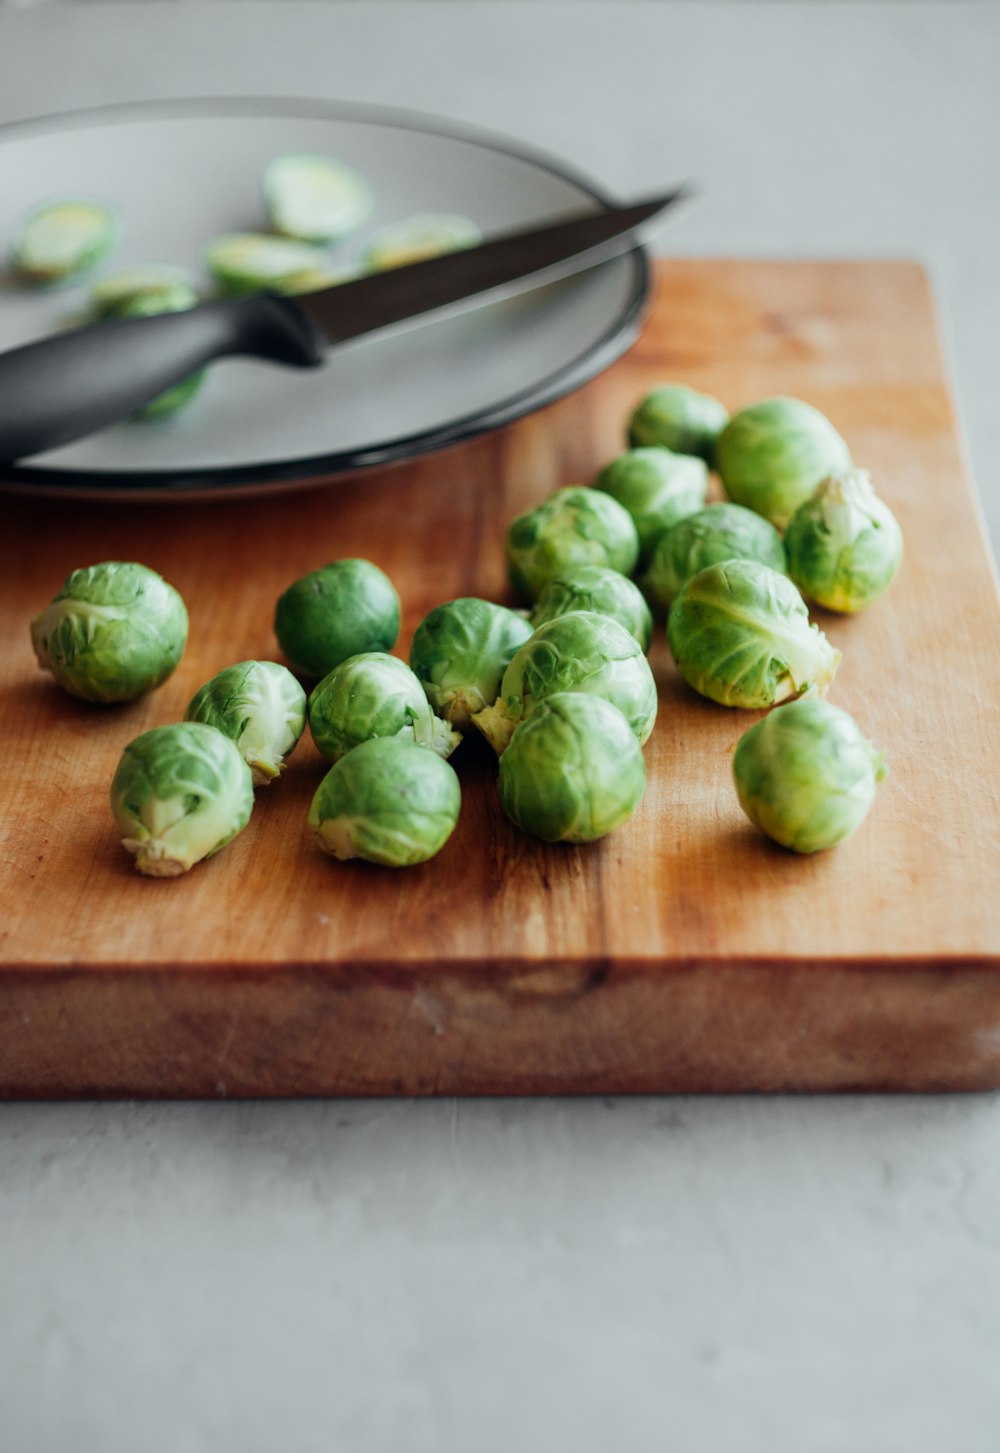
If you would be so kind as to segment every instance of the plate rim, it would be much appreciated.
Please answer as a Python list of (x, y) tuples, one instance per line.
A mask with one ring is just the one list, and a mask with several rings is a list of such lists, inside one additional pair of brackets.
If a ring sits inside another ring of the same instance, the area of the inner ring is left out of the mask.
[[(264, 463), (146, 470), (76, 469), (14, 464), (3, 467), (0, 486), (34, 486), (31, 492), (74, 496), (99, 493), (106, 498), (160, 498), (182, 494), (201, 497), (337, 483), (364, 472), (421, 457), (469, 441), (544, 408), (580, 388), (625, 353), (637, 337), (650, 292), (650, 268), (646, 250), (639, 244), (621, 254), (632, 266), (629, 294), (612, 323), (587, 348), (529, 387), (442, 424), (358, 448), (330, 451)], [(573, 185), (603, 207), (615, 205), (610, 195), (587, 175), (550, 153), (483, 127), (439, 115), (372, 103), (307, 97), (242, 95), (123, 101), (36, 115), (0, 124), (0, 145), (17, 139), (17, 135), (114, 125), (125, 119), (169, 119), (186, 116), (267, 115), (353, 122), (438, 136), (472, 144), (533, 165)]]

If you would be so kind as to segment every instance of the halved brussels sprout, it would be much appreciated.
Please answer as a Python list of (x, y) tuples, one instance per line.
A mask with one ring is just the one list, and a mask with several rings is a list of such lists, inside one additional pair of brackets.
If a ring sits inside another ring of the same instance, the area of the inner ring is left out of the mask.
[(264, 785), (280, 775), (286, 760), (302, 736), (306, 718), (306, 693), (294, 676), (282, 665), (269, 661), (248, 660), (226, 668), (218, 673), (195, 694), (184, 713), (185, 720), (206, 723), (220, 730), (233, 741), (250, 768), (254, 785)]
[(211, 242), (205, 252), (205, 264), (221, 292), (230, 297), (247, 295), (267, 290), (289, 295), (314, 291), (329, 285), (334, 281), (326, 254), (311, 244), (287, 238), (251, 233), (235, 233), (218, 237)]
[(499, 788), (502, 806), (514, 825), (548, 842), (591, 842), (604, 836), (631, 817), (643, 795), (646, 777), (643, 753), (633, 731), (618, 708), (597, 696), (561, 691), (546, 698), (518, 728), (500, 759)]
[(640, 542), (640, 559), (647, 558), (660, 535), (678, 520), (702, 508), (708, 492), (708, 469), (703, 460), (691, 455), (676, 454), (663, 447), (639, 447), (622, 454), (599, 473), (594, 482), (595, 487), (609, 494), (628, 510), (636, 525)]
[(497, 702), (473, 716), (473, 723), (485, 735), (499, 755), (505, 751), (518, 724), (528, 718), (541, 701), (558, 692), (589, 693), (609, 701), (621, 711), (641, 745), (648, 739), (656, 719), (657, 695), (655, 682), (640, 643), (615, 619), (595, 612), (579, 611), (559, 616), (539, 626), (530, 639), (518, 650), (504, 674)]
[(373, 737), (400, 737), (429, 748), (445, 759), (462, 740), (461, 735), (433, 714), (418, 678), (402, 660), (381, 652), (370, 652), (351, 657), (333, 669), (314, 689), (308, 700), (308, 718), (311, 735), (319, 751), (329, 761), (334, 763), (357, 745)]
[(650, 609), (640, 589), (630, 578), (603, 565), (577, 566), (562, 572), (551, 579), (543, 587), (530, 617), (531, 627), (535, 628), (557, 617), (576, 611), (591, 611), (614, 618), (637, 639), (644, 652), (648, 653), (651, 644), (653, 624)]
[(745, 733), (738, 744), (732, 765), (739, 802), (752, 822), (777, 842), (800, 853), (814, 853), (840, 843), (858, 828), (872, 804), (877, 784), (887, 776), (882, 754), (865, 739), (849, 714), (817, 698), (807, 697), (775, 709)]
[(482, 240), (481, 231), (475, 223), (463, 215), (442, 213), (438, 214), (419, 214), (383, 227), (371, 238), (364, 255), (365, 265), (372, 271), (383, 271), (478, 245)]
[(862, 610), (881, 595), (893, 581), (902, 561), (903, 535), (893, 513), (876, 495), (866, 470), (849, 470), (826, 479), (794, 515), (785, 536), (789, 574), (804, 594), (822, 606), (835, 612), (850, 613)]
[(185, 269), (167, 265), (146, 265), (108, 274), (96, 280), (90, 287), (87, 294), (88, 311), (91, 317), (97, 320), (117, 317), (138, 299), (158, 298), (164, 301), (166, 311), (194, 306), (199, 300), (192, 277)]
[(52, 673), (58, 683), (73, 695), (98, 703), (130, 702), (162, 683), (176, 668), (187, 642), (188, 615), (180, 594), (154, 571), (138, 563), (109, 561), (72, 571), (50, 605), (31, 622), (31, 641), (40, 666)]
[(295, 669), (307, 677), (320, 678), (345, 659), (369, 651), (390, 651), (398, 637), (400, 625), (400, 599), (388, 576), (372, 562), (352, 558), (335, 561), (295, 581), (277, 601), (274, 627), (279, 644)]
[(410, 666), (421, 683), (432, 709), (453, 726), (464, 731), (471, 725), (471, 715), (493, 702), (498, 694), (502, 675), (516, 650), (531, 636), (533, 628), (523, 616), (505, 607), (477, 598), (461, 598), (436, 606), (415, 629), (410, 654)]
[(314, 154), (290, 154), (275, 158), (266, 168), (263, 184), (264, 197), (270, 221), (275, 231), (288, 237), (314, 243), (335, 242), (357, 229), (369, 215), (373, 204), (371, 188), (363, 176), (345, 163), (327, 156)]
[(780, 534), (764, 517), (744, 507), (730, 503), (714, 503), (674, 523), (657, 541), (642, 583), (648, 594), (661, 607), (668, 609), (681, 588), (690, 577), (709, 565), (735, 558), (755, 560), (786, 574), (785, 550)]
[(94, 267), (112, 252), (120, 239), (120, 226), (117, 216), (109, 207), (93, 201), (68, 199), (43, 205), (31, 212), (22, 223), (12, 254), (12, 268), (22, 280), (43, 286), (71, 282)]
[(668, 642), (681, 676), (698, 692), (723, 705), (752, 708), (768, 707), (812, 688), (822, 694), (832, 680), (842, 655), (810, 621), (805, 604), (791, 580), (767, 566), (751, 560), (732, 559), (703, 569), (684, 584), (671, 607), (667, 623)]
[(201, 723), (178, 723), (152, 728), (126, 746), (111, 785), (111, 806), (116, 823), (124, 835), (123, 846), (135, 856), (137, 870), (154, 877), (172, 877), (187, 871), (197, 862), (216, 853), (247, 825), (253, 805), (253, 788), (250, 770), (232, 741), (214, 727)]
[(627, 431), (630, 447), (663, 446), (679, 454), (699, 456), (709, 464), (713, 463), (716, 440), (730, 418), (726, 408), (716, 399), (683, 385), (671, 384), (658, 387), (645, 397), (630, 418)]
[(512, 520), (507, 533), (506, 550), (510, 580), (516, 591), (530, 599), (535, 599), (547, 581), (569, 568), (589, 564), (603, 565), (628, 575), (636, 568), (639, 552), (639, 537), (632, 517), (624, 507), (603, 491), (584, 486), (568, 486), (554, 491), (539, 506)]
[(410, 866), (430, 859), (445, 845), (457, 822), (461, 803), (460, 783), (454, 769), (443, 759), (396, 737), (377, 737), (361, 743), (335, 764), (322, 781), (312, 800), (308, 821), (321, 849), (340, 860), (360, 859), (390, 867)]
[(778, 529), (783, 529), (800, 505), (807, 500), (824, 477), (850, 467), (849, 447), (827, 418), (812, 405), (793, 398), (779, 397), (758, 402), (734, 415), (718, 438), (715, 463), (729, 498), (767, 517)]
[[(196, 305), (199, 300), (193, 289), (183, 289), (179, 286), (169, 292), (139, 294), (120, 305), (116, 315), (122, 318), (151, 316), (167, 312), (184, 311)], [(200, 368), (154, 398), (133, 416), (138, 419), (150, 419), (163, 418), (176, 412), (190, 402), (199, 391), (205, 379), (206, 371)]]

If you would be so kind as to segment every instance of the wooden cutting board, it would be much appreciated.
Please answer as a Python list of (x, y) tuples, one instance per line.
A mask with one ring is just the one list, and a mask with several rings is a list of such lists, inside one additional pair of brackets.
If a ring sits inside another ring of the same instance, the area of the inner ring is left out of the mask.
[[(282, 498), (183, 505), (109, 506), (4, 498), (0, 713), (5, 741), (0, 938), (0, 1093), (9, 1096), (184, 1096), (979, 1088), (1000, 1085), (1000, 619), (996, 583), (961, 454), (924, 273), (913, 263), (672, 261), (659, 264), (654, 305), (639, 343), (620, 363), (575, 395), (504, 431), (411, 465)], [(368, 556), (389, 572), (404, 599), (403, 656), (417, 622), (437, 602), (468, 593), (506, 599), (502, 545), (506, 521), (559, 485), (586, 480), (621, 449), (624, 420), (650, 386), (683, 380), (737, 407), (778, 392), (807, 398), (830, 416), (903, 524), (907, 558), (892, 591), (861, 617), (818, 617), (844, 658), (830, 695), (886, 753), (891, 771), (862, 830), (835, 851), (802, 859), (771, 845), (743, 819), (731, 783), (731, 752), (757, 714), (722, 709), (695, 696), (677, 678), (660, 628), (651, 658), (661, 693), (644, 803), (629, 825), (591, 847), (547, 846), (515, 831), (499, 810), (492, 753), (476, 739), (454, 757), (465, 797), (456, 834), (432, 863), (402, 872), (334, 862), (313, 848), (304, 821), (323, 763), (306, 741), (279, 783), (260, 793), (249, 829), (217, 857), (178, 880), (144, 880), (118, 844), (106, 797), (122, 746), (145, 728), (178, 719), (195, 688), (226, 663), (276, 654), (271, 624), (275, 598), (291, 580), (335, 557)], [(121, 709), (74, 703), (34, 665), (27, 625), (73, 567), (107, 558), (142, 560), (179, 587), (191, 611), (190, 647), (175, 676), (150, 697)]]

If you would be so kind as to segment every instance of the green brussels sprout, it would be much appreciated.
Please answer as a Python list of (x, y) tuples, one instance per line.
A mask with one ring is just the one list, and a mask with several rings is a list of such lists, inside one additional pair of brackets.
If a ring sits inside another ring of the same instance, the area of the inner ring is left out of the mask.
[(595, 487), (609, 494), (628, 510), (634, 521), (639, 535), (641, 560), (647, 559), (658, 537), (676, 521), (704, 507), (708, 489), (708, 470), (703, 460), (694, 456), (673, 453), (666, 448), (655, 446), (635, 448), (621, 455), (601, 471), (594, 481)]
[(373, 207), (371, 188), (363, 176), (346, 164), (327, 156), (312, 154), (290, 154), (275, 158), (266, 169), (263, 182), (264, 199), (271, 225), (276, 232), (288, 237), (315, 243), (332, 242), (347, 236), (364, 222)]
[(277, 601), (274, 628), (279, 645), (295, 669), (307, 677), (320, 678), (349, 657), (371, 651), (389, 651), (395, 645), (400, 629), (400, 600), (387, 574), (365, 559), (341, 559), (295, 581)]
[(791, 580), (767, 566), (751, 560), (732, 559), (704, 568), (685, 583), (671, 607), (667, 623), (668, 643), (682, 678), (699, 693), (723, 705), (752, 708), (768, 707), (812, 688), (822, 694), (834, 677), (841, 655), (810, 620), (805, 604)]
[(780, 534), (764, 517), (744, 507), (730, 503), (713, 503), (675, 523), (657, 541), (642, 583), (648, 595), (661, 607), (668, 609), (684, 583), (692, 576), (709, 565), (735, 558), (755, 560), (786, 574), (785, 550)]
[(92, 320), (102, 320), (122, 316), (123, 311), (138, 299), (158, 298), (165, 302), (164, 311), (180, 310), (194, 305), (199, 299), (190, 274), (184, 269), (168, 265), (146, 265), (108, 274), (98, 279), (90, 286), (87, 296), (87, 309)]
[(179, 593), (154, 571), (138, 563), (110, 561), (72, 571), (53, 600), (31, 623), (31, 641), (40, 666), (50, 671), (60, 685), (71, 694), (93, 702), (116, 703), (132, 701), (162, 683), (175, 670), (186, 645), (188, 626), (187, 610)]
[(268, 290), (288, 295), (311, 292), (329, 285), (332, 279), (326, 253), (311, 244), (292, 239), (253, 233), (233, 233), (214, 239), (205, 251), (205, 265), (224, 296), (237, 297)]
[(362, 742), (374, 737), (400, 737), (430, 749), (446, 759), (461, 741), (461, 735), (433, 714), (419, 679), (402, 660), (382, 652), (367, 652), (350, 658), (333, 669), (315, 688), (308, 699), (308, 718), (311, 735), (321, 755), (333, 763)]
[(631, 516), (623, 506), (603, 491), (584, 486), (568, 486), (556, 490), (534, 509), (515, 518), (509, 526), (506, 542), (509, 577), (514, 588), (525, 597), (534, 600), (548, 580), (567, 569), (586, 564), (599, 564), (630, 575), (636, 567), (639, 553), (639, 537)]
[(733, 416), (718, 439), (715, 463), (729, 498), (760, 513), (781, 530), (824, 477), (849, 467), (851, 462), (847, 444), (826, 417), (812, 406), (797, 399), (779, 397), (756, 403)]
[(460, 783), (454, 769), (439, 757), (397, 737), (378, 737), (363, 742), (338, 761), (322, 780), (311, 804), (308, 821), (321, 849), (340, 860), (358, 858), (389, 867), (403, 867), (429, 860), (445, 845), (457, 822), (461, 803)]
[(21, 279), (37, 285), (50, 286), (71, 282), (94, 267), (114, 250), (120, 238), (119, 220), (111, 209), (97, 202), (82, 200), (63, 200), (44, 205), (31, 212), (22, 223), (12, 254), (12, 268)]
[(829, 848), (844, 840), (860, 826), (872, 803), (877, 785), (887, 775), (882, 756), (863, 736), (851, 716), (817, 697), (805, 697), (772, 711), (743, 735), (734, 754), (733, 771), (739, 802), (752, 822), (778, 843), (799, 853), (810, 853)]
[(371, 238), (364, 256), (365, 266), (371, 271), (383, 271), (478, 245), (482, 240), (482, 234), (477, 225), (464, 215), (444, 214), (420, 214), (386, 226)]
[(699, 393), (686, 385), (662, 385), (645, 397), (630, 418), (627, 431), (628, 442), (631, 447), (662, 446), (678, 454), (700, 456), (709, 466), (713, 463), (716, 440), (730, 418), (726, 409), (716, 398)]
[(501, 678), (515, 651), (531, 636), (533, 628), (523, 616), (500, 605), (476, 598), (460, 598), (435, 607), (421, 622), (414, 633), (409, 660), (433, 710), (453, 726), (463, 731), (470, 726), (472, 714), (492, 703), (498, 694)]
[(505, 751), (518, 724), (529, 717), (541, 701), (558, 692), (590, 693), (611, 702), (621, 711), (641, 745), (648, 739), (655, 721), (657, 706), (656, 683), (639, 642), (615, 619), (595, 612), (579, 611), (559, 616), (541, 625), (514, 656), (503, 677), (499, 697), (494, 704), (473, 716), (473, 723), (485, 735), (499, 755)]
[(642, 751), (632, 729), (618, 708), (601, 698), (574, 692), (558, 692), (546, 698), (518, 728), (500, 759), (499, 786), (502, 807), (514, 825), (546, 841), (589, 842), (601, 838), (626, 821), (637, 807), (644, 793), (646, 774)]
[(563, 571), (548, 581), (541, 591), (530, 617), (531, 626), (535, 628), (557, 617), (576, 611), (591, 611), (614, 618), (632, 634), (647, 654), (651, 644), (653, 624), (650, 609), (639, 587), (625, 575), (604, 566), (588, 565)]
[(286, 759), (295, 748), (304, 731), (306, 716), (306, 693), (291, 672), (277, 662), (248, 660), (226, 668), (218, 673), (195, 694), (184, 713), (184, 720), (206, 723), (220, 730), (233, 741), (250, 768), (254, 785), (265, 785), (280, 775)]
[(903, 535), (891, 510), (876, 496), (866, 470), (849, 470), (823, 480), (812, 497), (798, 508), (785, 535), (789, 574), (805, 595), (829, 610), (844, 613), (858, 612), (878, 598), (891, 584), (902, 562)]
[(135, 856), (137, 870), (151, 877), (172, 877), (189, 870), (195, 863), (216, 853), (247, 825), (253, 805), (252, 773), (234, 743), (215, 727), (201, 723), (177, 723), (153, 728), (133, 740), (125, 749), (111, 785), (111, 806), (116, 824), (124, 835), (123, 846)]
[[(171, 290), (136, 295), (119, 305), (117, 317), (141, 317), (186, 310), (196, 305), (200, 299), (194, 291), (179, 284)], [(200, 368), (155, 397), (135, 414), (136, 419), (149, 419), (162, 418), (175, 413), (191, 401), (199, 391), (205, 379), (205, 370)]]

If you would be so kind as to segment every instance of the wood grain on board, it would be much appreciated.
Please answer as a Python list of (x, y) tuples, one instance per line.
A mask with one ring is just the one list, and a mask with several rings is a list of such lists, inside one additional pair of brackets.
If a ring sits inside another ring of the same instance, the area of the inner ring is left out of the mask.
[[(926, 278), (911, 262), (670, 261), (658, 264), (654, 302), (638, 344), (594, 383), (530, 418), (463, 447), (336, 485), (272, 497), (186, 504), (106, 505), (4, 497), (0, 701), (6, 757), (0, 853), (0, 1095), (171, 1096), (978, 1088), (1000, 1085), (1000, 618), (996, 582), (958, 440)], [(333, 558), (365, 555), (390, 573), (403, 599), (402, 656), (418, 621), (437, 602), (467, 593), (508, 600), (501, 543), (508, 520), (559, 485), (587, 480), (622, 448), (627, 414), (652, 385), (683, 380), (736, 408), (778, 392), (806, 398), (830, 416), (901, 522), (907, 558), (889, 594), (856, 619), (815, 614), (844, 657), (830, 695), (885, 752), (891, 770), (861, 831), (835, 851), (802, 859), (773, 846), (742, 817), (731, 783), (731, 752), (757, 714), (718, 708), (680, 682), (659, 629), (651, 658), (660, 691), (659, 720), (647, 749), (649, 789), (633, 821), (594, 846), (547, 846), (516, 831), (500, 812), (490, 749), (468, 740), (453, 759), (464, 787), (460, 826), (435, 861), (403, 872), (335, 862), (314, 849), (304, 819), (324, 764), (306, 739), (280, 782), (260, 792), (249, 829), (214, 859), (177, 880), (144, 880), (118, 843), (106, 795), (122, 747), (143, 729), (179, 718), (196, 687), (225, 664), (275, 654), (273, 602), (289, 582)], [(176, 674), (154, 694), (124, 708), (98, 708), (67, 698), (33, 662), (27, 624), (75, 566), (109, 558), (142, 560), (178, 586), (191, 612), (190, 646)]]

